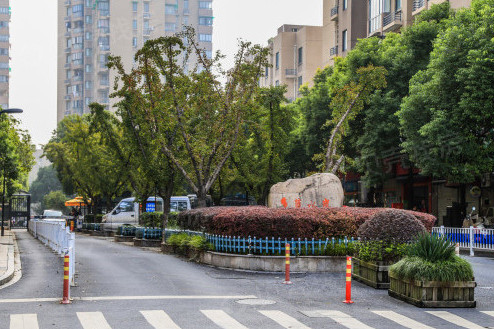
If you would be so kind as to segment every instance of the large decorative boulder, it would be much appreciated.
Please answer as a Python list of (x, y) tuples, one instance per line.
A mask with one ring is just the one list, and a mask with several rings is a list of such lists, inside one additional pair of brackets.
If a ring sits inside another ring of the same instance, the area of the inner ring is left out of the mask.
[(294, 208), (299, 207), (303, 208), (310, 207), (340, 207), (343, 205), (344, 193), (342, 185), (339, 179), (336, 175), (329, 173), (320, 173), (301, 179), (292, 179), (272, 185), (268, 199), (268, 207), (275, 208)]

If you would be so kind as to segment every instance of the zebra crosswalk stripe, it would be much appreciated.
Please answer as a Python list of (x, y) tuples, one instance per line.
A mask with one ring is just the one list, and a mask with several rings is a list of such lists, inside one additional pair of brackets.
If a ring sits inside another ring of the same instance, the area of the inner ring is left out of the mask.
[(220, 327), (226, 329), (248, 329), (248, 328), (238, 322), (225, 312), (221, 310), (201, 310), (202, 313), (212, 321)]
[(168, 314), (161, 310), (147, 310), (143, 311), (139, 311), (145, 318), (148, 322), (150, 324), (156, 329), (180, 329), (180, 327), (170, 318)]
[(77, 316), (81, 324), (84, 329), (111, 329), (110, 325), (108, 323), (101, 312), (76, 312)]
[(266, 310), (264, 311), (258, 311), (262, 314), (267, 317), (268, 317), (273, 320), (279, 324), (283, 327), (288, 329), (310, 329), (310, 328), (299, 322), (299, 321), (283, 312), (274, 310)]
[(372, 327), (368, 326), (354, 318), (344, 313), (339, 311), (329, 310), (318, 310), (316, 311), (303, 311), (302, 313), (310, 317), (325, 317), (330, 318), (342, 325), (350, 329), (373, 329)]
[(494, 311), (480, 311), (483, 313), (491, 316), (494, 317)]
[(371, 311), (374, 313), (395, 322), (407, 328), (414, 329), (434, 329), (434, 328), (423, 324), (410, 318), (397, 313), (393, 311)]
[(480, 326), (461, 317), (446, 311), (425, 311), (428, 313), (436, 316), (444, 320), (454, 324), (457, 326), (463, 327), (469, 329), (485, 329), (485, 327)]
[(37, 314), (11, 314), (10, 317), (10, 329), (39, 329), (37, 318)]

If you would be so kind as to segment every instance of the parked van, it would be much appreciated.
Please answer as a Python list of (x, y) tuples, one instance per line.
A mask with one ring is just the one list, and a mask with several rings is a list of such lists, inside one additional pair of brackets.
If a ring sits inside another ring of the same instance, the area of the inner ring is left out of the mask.
[[(134, 197), (130, 198), (126, 198), (121, 200), (111, 212), (103, 216), (102, 223), (102, 231), (116, 231), (118, 227), (125, 224), (136, 225), (139, 223), (139, 204)], [(189, 198), (185, 196), (172, 196), (170, 202), (170, 212), (176, 212), (191, 209)], [(146, 204), (146, 212), (163, 212), (163, 199), (159, 197), (148, 197)]]

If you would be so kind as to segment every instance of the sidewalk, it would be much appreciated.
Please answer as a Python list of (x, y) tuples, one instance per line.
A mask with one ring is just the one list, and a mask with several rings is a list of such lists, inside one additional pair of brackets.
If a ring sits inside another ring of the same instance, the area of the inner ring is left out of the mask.
[(14, 269), (14, 241), (15, 235), (9, 230), (4, 230), (4, 236), (0, 236), (0, 286), (1, 286), (9, 282), (13, 277), (15, 272)]

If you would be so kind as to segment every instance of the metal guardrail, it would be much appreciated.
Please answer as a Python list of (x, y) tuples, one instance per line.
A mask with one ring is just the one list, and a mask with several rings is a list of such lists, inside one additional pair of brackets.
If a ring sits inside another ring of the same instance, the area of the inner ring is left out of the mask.
[(474, 249), (483, 250), (494, 250), (494, 229), (476, 228), (472, 226), (468, 228), (455, 228), (440, 226), (442, 227), (434, 227), (431, 233), (440, 236), (444, 236), (452, 242), (454, 243), (458, 243), (460, 247), (465, 248), (469, 248), (471, 256), (474, 256)]
[(68, 253), (69, 257), (69, 279), (72, 285), (74, 285), (75, 261), (75, 233), (70, 232), (70, 228), (66, 226), (65, 220), (61, 219), (45, 219), (43, 220), (30, 220), (28, 226), (29, 232), (35, 237), (60, 255), (63, 256)]
[(383, 19), (383, 27), (385, 27), (390, 24), (394, 22), (401, 22), (402, 18), (402, 11), (400, 10), (397, 11), (384, 14)]
[(425, 4), (427, 0), (414, 0), (413, 3), (413, 9), (411, 10), (415, 11), (425, 6)]
[(330, 48), (330, 56), (333, 56), (338, 54), (338, 46), (337, 46)]
[(334, 6), (336, 7), (331, 8), (331, 17), (332, 17), (338, 14), (338, 6)]
[(292, 255), (318, 255), (323, 253), (329, 245), (333, 246), (344, 244), (346, 248), (349, 243), (353, 243), (358, 240), (346, 237), (342, 239), (328, 238), (326, 240), (304, 239), (286, 239), (276, 238), (237, 237), (213, 235), (205, 234), (206, 238), (208, 242), (214, 245), (215, 251), (228, 252), (242, 252), (267, 254), (276, 255), (284, 255), (286, 243), (290, 244), (290, 251)]
[(285, 69), (285, 75), (288, 76), (296, 76), (297, 74), (297, 70), (295, 69)]

